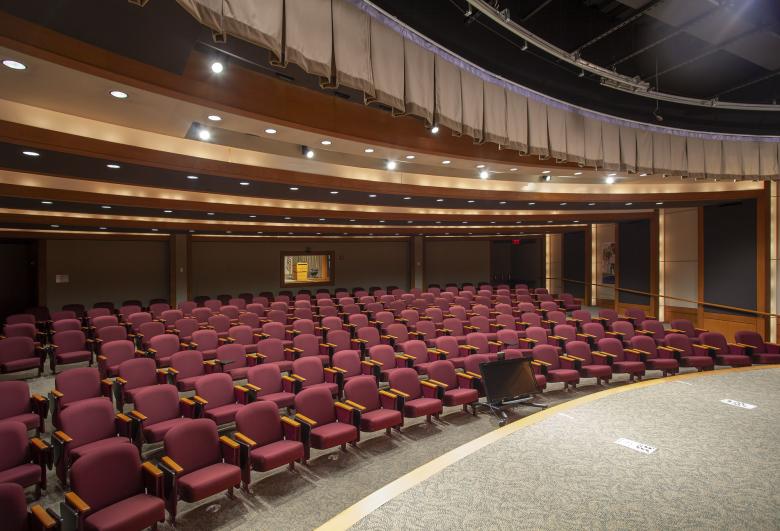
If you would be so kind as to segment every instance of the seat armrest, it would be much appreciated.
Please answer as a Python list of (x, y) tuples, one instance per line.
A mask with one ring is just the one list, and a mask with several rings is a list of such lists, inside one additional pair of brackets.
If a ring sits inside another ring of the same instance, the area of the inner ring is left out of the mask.
[(149, 495), (156, 496), (162, 498), (164, 497), (163, 488), (163, 474), (162, 470), (150, 461), (145, 461), (142, 465), (142, 471), (146, 490)]
[(227, 436), (225, 435), (219, 437), (220, 445), (223, 459), (225, 463), (232, 465), (239, 466), (240, 464), (239, 447), (239, 443)]
[(421, 381), (420, 383), (422, 391), (423, 396), (427, 398), (435, 398), (441, 400), (443, 399), (445, 390), (444, 388), (429, 381)]
[(73, 491), (65, 492), (65, 503), (68, 507), (72, 509), (78, 513), (85, 513), (90, 511), (90, 506)]
[(284, 432), (285, 439), (290, 440), (294, 440), (301, 441), (302, 439), (301, 423), (291, 418), (283, 415), (280, 419)]
[(52, 511), (44, 509), (42, 505), (38, 504), (35, 504), (30, 507), (30, 520), (31, 518), (30, 527), (31, 531), (41, 530), (56, 529), (60, 527), (60, 519), (58, 515)]
[(312, 419), (300, 413), (296, 413), (294, 416), (295, 420), (299, 420), (298, 421), (308, 425), (311, 427), (316, 427), (318, 423)]

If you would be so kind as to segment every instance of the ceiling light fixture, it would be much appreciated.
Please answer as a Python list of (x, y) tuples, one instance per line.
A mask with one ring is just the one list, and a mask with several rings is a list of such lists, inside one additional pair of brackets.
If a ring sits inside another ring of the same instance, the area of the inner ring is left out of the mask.
[(436, 199), (436, 202), (443, 202), (444, 200), (443, 198), (440, 198)]
[(373, 153), (374, 151), (374, 149), (372, 148), (365, 148), (364, 151), (366, 153)]
[(211, 121), (217, 122), (222, 120), (221, 116), (217, 115), (209, 115), (208, 114), (207, 119)]
[(106, 165), (108, 167), (106, 168), (115, 169), (119, 169), (120, 167), (121, 166), (115, 163), (110, 163)]
[(624, 206), (630, 206), (634, 204), (632, 202), (628, 202), (624, 204), (626, 205)]
[(332, 141), (327, 139), (324, 139), (319, 142), (323, 145), (328, 146), (332, 144)]
[(265, 133), (270, 134), (272, 135), (277, 133), (277, 130), (273, 128), (267, 128), (263, 131), (265, 131)]
[(540, 173), (544, 174), (548, 174), (552, 172), (549, 170), (544, 170)]
[(610, 185), (615, 183), (615, 177), (613, 176), (607, 176), (605, 179), (605, 183)]
[(578, 172), (574, 172), (574, 175), (577, 176), (582, 175), (583, 172), (579, 171)]
[(164, 210), (164, 213), (171, 213), (174, 211), (170, 210)]
[(285, 216), (284, 218), (285, 220), (289, 220), (292, 218), (288, 216)]
[(656, 202), (656, 205), (663, 205), (663, 202)]
[(566, 202), (562, 202), (561, 201), (560, 206), (566, 206), (567, 204)]
[(503, 205), (507, 203), (506, 201), (500, 201), (499, 204)]
[(537, 203), (533, 202), (529, 202), (528, 204), (529, 206), (533, 206)]
[(442, 164), (447, 165), (451, 164), (451, 161), (449, 160), (444, 160), (443, 159)]
[(375, 194), (369, 194), (369, 196), (367, 197), (371, 198), (375, 198), (378, 196)]
[(315, 154), (313, 150), (308, 147), (304, 145), (301, 145), (301, 153), (308, 159), (313, 159)]
[(388, 160), (386, 163), (386, 169), (391, 170), (395, 170), (397, 166), (397, 162), (392, 160)]
[(224, 69), (224, 65), (220, 62), (219, 61), (215, 61), (213, 62), (212, 62), (210, 67), (212, 72), (216, 74), (218, 74), (222, 73)]
[(480, 179), (488, 179), (489, 177), (489, 173), (487, 170), (483, 170), (479, 172), (479, 175)]
[(26, 156), (33, 157), (38, 157), (41, 155), (37, 152), (33, 151), (23, 151), (22, 154)]
[(590, 202), (592, 203), (588, 203), (588, 206), (594, 206), (597, 204), (594, 202)]
[(215, 212), (208, 212), (207, 215), (212, 216), (216, 215), (213, 213)]
[(2, 60), (2, 64), (8, 68), (14, 70), (24, 70), (27, 68), (26, 65), (20, 62), (14, 60), (8, 59)]
[(60, 226), (56, 224), (51, 224), (53, 225), (49, 225), (53, 228), (59, 228)]
[(107, 227), (99, 227), (100, 230), (107, 230)]
[(404, 157), (408, 160), (412, 160), (415, 159), (415, 155), (407, 155)]
[(41, 201), (42, 204), (47, 205), (52, 205), (53, 203), (52, 201), (44, 200), (45, 201)]
[(411, 200), (412, 198), (408, 196), (402, 198), (405, 200)]
[(198, 176), (194, 175), (187, 175), (186, 178), (190, 180), (198, 180), (199, 178)]
[(124, 99), (128, 98), (128, 94), (122, 91), (118, 90), (112, 90), (111, 92), (110, 90), (110, 95), (118, 99)]
[(476, 201), (474, 200), (467, 200), (467, 203), (473, 203)]
[(439, 131), (439, 126), (435, 125), (430, 130), (432, 134), (437, 134)]
[(251, 183), (246, 181), (242, 181), (238, 183), (242, 186), (249, 186), (250, 184)]
[(211, 136), (211, 132), (208, 129), (202, 128), (198, 131), (198, 138), (201, 140), (206, 141), (210, 140)]
[(339, 191), (330, 191), (330, 194), (335, 195), (339, 194)]
[(297, 191), (300, 189), (297, 187), (290, 187), (289, 190), (293, 191)]
[(640, 177), (644, 177), (648, 175), (649, 174), (642, 172), (644, 173), (640, 173)]
[(101, 208), (104, 209), (110, 209), (113, 208), (109, 205), (102, 205)]
[(476, 165), (476, 168), (479, 169), (485, 168), (485, 164), (480, 164)]
[(518, 170), (519, 169), (515, 167), (509, 169), (511, 170), (509, 171), (514, 172)]
[(258, 216), (254, 215), (249, 215), (249, 218), (255, 218)]

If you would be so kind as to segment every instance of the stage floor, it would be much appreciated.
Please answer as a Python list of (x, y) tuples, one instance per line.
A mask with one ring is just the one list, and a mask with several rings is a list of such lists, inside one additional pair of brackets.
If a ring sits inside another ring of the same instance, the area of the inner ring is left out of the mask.
[[(484, 435), (407, 474), (359, 502), (320, 528), (341, 529), (351, 526), (360, 530), (426, 529), (780, 529), (780, 453), (777, 449), (780, 436), (780, 368), (774, 366), (691, 374), (616, 388), (568, 402)], [(649, 455), (615, 443), (622, 437), (657, 448)], [(720, 402), (726, 398), (757, 406), (751, 410)]]

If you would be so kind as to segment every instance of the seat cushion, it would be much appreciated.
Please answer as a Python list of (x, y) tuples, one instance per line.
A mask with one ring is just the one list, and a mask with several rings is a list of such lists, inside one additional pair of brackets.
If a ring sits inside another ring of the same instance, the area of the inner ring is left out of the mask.
[(28, 430), (35, 429), (39, 426), (40, 417), (34, 413), (25, 413), (23, 414), (17, 415), (1, 419), (0, 418), (0, 422), (8, 421), (12, 421), (21, 422), (26, 426)]
[(0, 483), (17, 483), (23, 487), (27, 487), (39, 482), (41, 479), (41, 467), (35, 464), (27, 463), (6, 470), (0, 471)]
[(465, 362), (466, 358), (462, 356), (457, 356), (459, 357), (448, 357), (447, 360), (451, 362), (455, 367), (457, 369), (464, 369), (465, 367)]
[(264, 363), (264, 365), (274, 365), (278, 367), (281, 372), (292, 372), (292, 361), (286, 360), (282, 360), (284, 361), (280, 361), (270, 362)]
[(312, 429), (310, 434), (312, 447), (319, 449), (325, 449), (350, 442), (357, 439), (358, 431), (354, 425), (345, 423), (333, 422), (328, 424), (320, 425)]
[(361, 430), (369, 432), (377, 431), (402, 424), (402, 415), (400, 411), (391, 409), (377, 409), (372, 411), (366, 411), (361, 414)]
[(279, 392), (277, 393), (272, 393), (258, 397), (258, 400), (273, 401), (279, 408), (290, 407), (294, 404), (295, 394), (287, 392)]
[(167, 420), (146, 426), (143, 429), (144, 440), (149, 443), (159, 442), (162, 441), (166, 433), (172, 428), (184, 423), (191, 421), (193, 419), (181, 417)]
[(234, 369), (230, 369), (226, 371), (231, 376), (233, 380), (238, 380), (245, 379), (248, 371), (250, 367), (239, 367)]
[(82, 362), (86, 361), (90, 361), (92, 357), (92, 353), (88, 351), (71, 351), (73, 352), (62, 353), (58, 353), (56, 356), (58, 364), (59, 363), (65, 364)]
[(243, 405), (238, 403), (233, 403), (211, 409), (204, 412), (204, 416), (213, 420), (218, 425), (226, 424), (234, 421), (236, 413)]
[(655, 358), (649, 359), (645, 362), (647, 368), (653, 370), (660, 370), (671, 371), (676, 372), (679, 367), (679, 363), (676, 359), (664, 358)]
[(380, 373), (380, 380), (383, 381), (388, 381), (390, 376), (393, 372), (398, 370), (398, 368), (392, 368), (388, 369), (382, 369)]
[(716, 355), (716, 361), (718, 365), (727, 365), (733, 367), (738, 367), (749, 366), (753, 363), (749, 356), (741, 355)]
[(216, 463), (186, 474), (178, 479), (179, 496), (185, 501), (192, 502), (200, 500), (217, 493), (239, 485), (241, 480), (241, 469), (236, 466), (223, 463)]
[(687, 367), (706, 368), (710, 368), (714, 367), (714, 359), (709, 356), (689, 356), (685, 357), (682, 357), (680, 361), (680, 365)]
[(207, 349), (201, 351), (203, 355), (203, 359), (205, 360), (209, 360), (216, 359), (216, 349)]
[(8, 361), (0, 364), (0, 371), (5, 372), (14, 372), (31, 369), (37, 369), (40, 365), (40, 359), (36, 357), (29, 357), (31, 358), (26, 358)]
[(177, 386), (179, 390), (183, 392), (186, 391), (191, 391), (195, 389), (195, 384), (199, 378), (200, 378), (204, 375), (197, 376), (193, 376), (187, 378), (177, 379)]
[(267, 471), (290, 463), (304, 458), (304, 446), (302, 442), (291, 440), (281, 440), (263, 446), (252, 449), (250, 453), (250, 458), (253, 468), (260, 471)]
[(130, 440), (123, 437), (113, 437), (96, 441), (74, 448), (70, 452), (71, 460), (74, 460), (94, 450), (121, 444), (130, 444)]
[(534, 376), (539, 390), (542, 390), (546, 388), (547, 380), (545, 376), (540, 374), (535, 374)]
[(455, 406), (472, 403), (477, 401), (479, 397), (477, 389), (459, 388), (447, 390), (444, 395), (444, 405), (449, 406)]
[(304, 387), (304, 389), (318, 388), (323, 387), (327, 388), (333, 396), (337, 395), (339, 391), (337, 383), (323, 382), (323, 383), (316, 384)]
[(752, 356), (754, 363), (759, 364), (776, 364), (780, 363), (780, 354), (759, 353)]
[(643, 362), (639, 361), (615, 361), (612, 365), (613, 372), (617, 373), (640, 374), (644, 374), (645, 370), (645, 366)]
[(126, 531), (146, 528), (164, 520), (165, 516), (165, 509), (163, 499), (145, 494), (137, 494), (90, 514), (85, 520), (85, 529), (92, 531)]
[(549, 382), (556, 382), (577, 383), (580, 379), (580, 375), (578, 371), (571, 369), (553, 369), (547, 371), (546, 377)]
[(594, 364), (590, 365), (585, 365), (581, 367), (582, 375), (586, 377), (607, 378), (607, 379), (611, 378), (612, 374), (612, 368), (608, 365), (601, 365)]
[(427, 415), (439, 413), (443, 410), (441, 400), (430, 398), (419, 398), (413, 400), (407, 401), (404, 406), (404, 416), (412, 418)]

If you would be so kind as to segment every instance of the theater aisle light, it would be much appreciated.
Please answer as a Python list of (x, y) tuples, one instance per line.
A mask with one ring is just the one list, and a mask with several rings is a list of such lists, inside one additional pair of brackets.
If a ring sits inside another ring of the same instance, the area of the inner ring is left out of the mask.
[(14, 70), (24, 70), (27, 68), (25, 64), (21, 63), (21, 62), (10, 59), (6, 59), (2, 61), (3, 65), (8, 68)]

